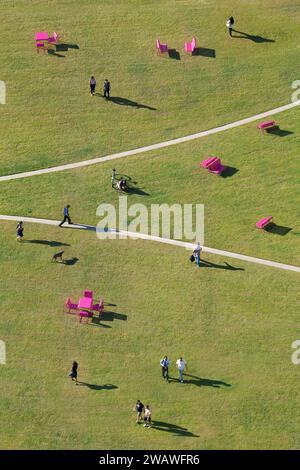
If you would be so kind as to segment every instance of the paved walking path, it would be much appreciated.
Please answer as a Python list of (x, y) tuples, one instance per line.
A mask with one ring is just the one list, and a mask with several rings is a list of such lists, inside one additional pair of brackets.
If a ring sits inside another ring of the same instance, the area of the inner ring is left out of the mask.
[[(300, 272), (300, 267), (285, 264), (262, 259), (240, 254), (202, 246), (203, 252), (204, 252), (227, 257), (258, 264), (290, 271)], [(123, 231), (111, 231), (114, 233), (137, 239), (142, 239), (179, 246), (193, 250), (196, 244), (154, 236), (140, 233)], [(61, 221), (37, 218), (16, 216), (0, 215), (0, 220), (19, 221), (49, 225), (57, 226)], [(91, 225), (81, 224), (74, 224), (70, 225), (66, 223), (63, 227), (68, 228), (92, 231), (96, 231), (96, 227)]]
[(221, 132), (240, 126), (271, 116), (296, 107), (300, 105), (300, 100), (288, 104), (241, 120), (218, 127), (190, 135), (159, 143), (154, 144), (147, 146), (106, 156), (68, 164), (26, 172), (3, 176), (0, 177), (0, 182), (5, 181), (24, 178), (39, 175), (62, 171), (69, 170), (92, 165), (130, 156), (175, 145), (214, 134)]

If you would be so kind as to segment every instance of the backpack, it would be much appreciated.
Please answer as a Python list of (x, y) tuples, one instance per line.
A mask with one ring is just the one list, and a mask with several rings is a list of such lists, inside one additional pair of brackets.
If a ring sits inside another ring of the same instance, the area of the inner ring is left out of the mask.
[(191, 255), (189, 259), (192, 263), (193, 261), (194, 263), (195, 259), (194, 255)]

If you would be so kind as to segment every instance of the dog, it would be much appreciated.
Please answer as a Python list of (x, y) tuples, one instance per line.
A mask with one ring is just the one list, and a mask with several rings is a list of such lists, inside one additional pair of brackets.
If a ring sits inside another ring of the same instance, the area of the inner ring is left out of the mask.
[(64, 252), (65, 251), (61, 251), (61, 252), (54, 254), (52, 258), (52, 262), (54, 261), (56, 262), (59, 258), (61, 263), (62, 262), (63, 262), (62, 256)]

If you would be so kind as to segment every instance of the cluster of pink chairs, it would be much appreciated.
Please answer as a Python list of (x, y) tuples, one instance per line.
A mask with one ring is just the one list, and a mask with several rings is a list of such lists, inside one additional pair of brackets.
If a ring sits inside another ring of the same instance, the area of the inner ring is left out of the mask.
[(206, 169), (210, 172), (217, 174), (220, 174), (227, 168), (221, 164), (221, 162), (220, 158), (215, 156), (212, 156), (202, 161), (200, 164), (201, 167)]
[(78, 316), (79, 322), (82, 322), (82, 319), (85, 318), (87, 322), (89, 318), (93, 317), (93, 312), (98, 312), (100, 316), (104, 309), (104, 300), (102, 297), (98, 303), (94, 303), (93, 298), (93, 292), (89, 290), (85, 290), (82, 298), (80, 298), (78, 303), (73, 303), (71, 298), (67, 298), (65, 304), (65, 308), (67, 311), (67, 313), (73, 313), (75, 312)]
[[(194, 36), (191, 42), (185, 42), (185, 43), (184, 47), (186, 52), (191, 53), (193, 53), (196, 49), (197, 48), (196, 43), (196, 39)], [(169, 51), (168, 45), (166, 44), (161, 44), (159, 39), (156, 40), (156, 45), (157, 53), (160, 54), (165, 53)]]
[(41, 51), (46, 52), (44, 51), (48, 50), (48, 46), (54, 45), (58, 44), (59, 40), (59, 36), (58, 33), (54, 32), (50, 38), (47, 32), (38, 32), (35, 34), (36, 48), (38, 54)]

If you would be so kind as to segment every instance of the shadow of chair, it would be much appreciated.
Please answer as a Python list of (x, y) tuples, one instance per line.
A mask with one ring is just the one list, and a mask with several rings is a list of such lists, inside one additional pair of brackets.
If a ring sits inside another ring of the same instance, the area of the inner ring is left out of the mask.
[(206, 48), (200, 47), (196, 47), (198, 48), (195, 48), (192, 54), (194, 56), (201, 56), (211, 58), (216, 58), (216, 53), (215, 49)]
[(180, 53), (175, 49), (168, 49), (168, 54), (169, 58), (176, 60), (181, 60)]
[(126, 321), (127, 319), (127, 315), (111, 311), (104, 310), (100, 315), (100, 321), (110, 321), (119, 320)]
[(222, 172), (220, 176), (224, 178), (230, 177), (234, 175), (239, 171), (238, 169), (234, 167), (226, 166), (225, 170)]
[(266, 232), (282, 236), (284, 236), (292, 230), (292, 228), (278, 225), (272, 222), (273, 223), (269, 223), (264, 229)]
[(266, 133), (269, 134), (273, 134), (280, 137), (284, 137), (290, 135), (291, 135), (294, 133), (291, 131), (280, 129), (280, 127), (279, 126), (275, 126), (269, 129), (266, 129)]

